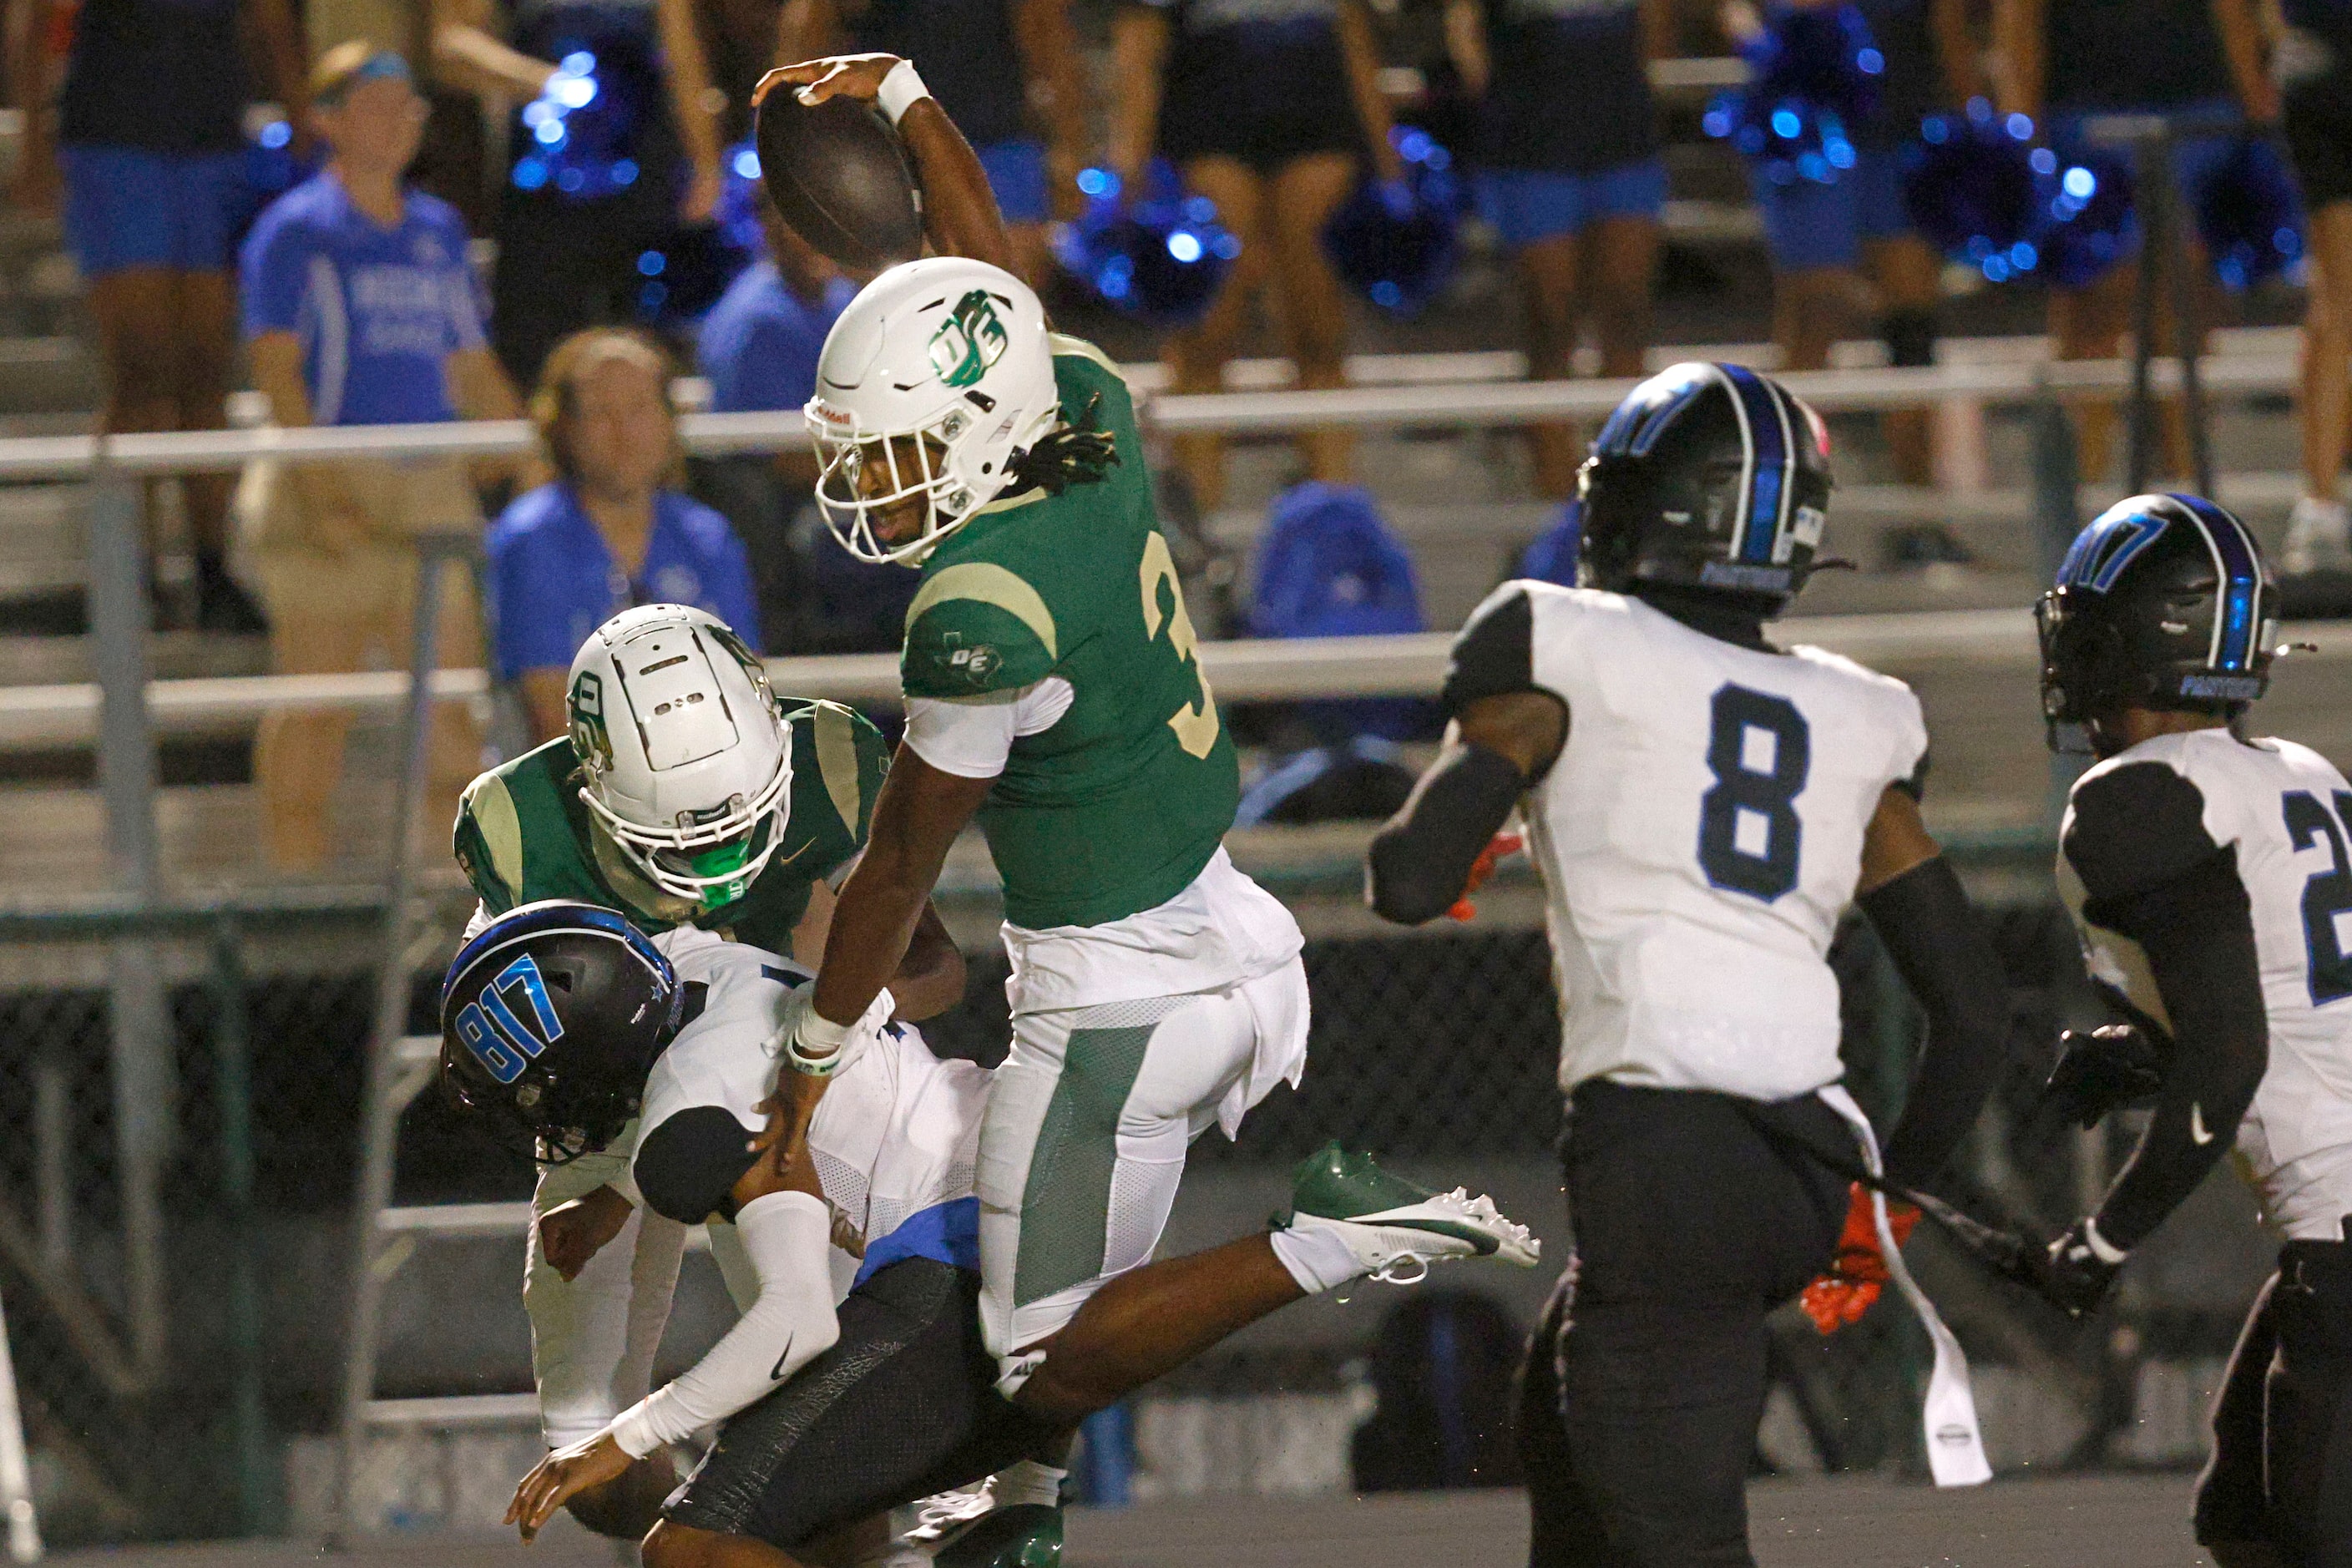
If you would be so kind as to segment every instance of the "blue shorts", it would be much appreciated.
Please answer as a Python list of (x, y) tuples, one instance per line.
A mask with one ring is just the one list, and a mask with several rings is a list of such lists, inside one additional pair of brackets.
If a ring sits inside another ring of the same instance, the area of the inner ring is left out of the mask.
[(1902, 150), (1856, 147), (1856, 163), (1828, 186), (1802, 179), (1781, 185), (1755, 172), (1751, 183), (1763, 220), (1768, 247), (1775, 271), (1789, 273), (1824, 268), (1853, 268), (1860, 264), (1864, 243), (1894, 238), (1911, 231), (1912, 226), (1903, 200)]
[(198, 153), (175, 153), (117, 146), (70, 143), (58, 150), (66, 185), (63, 218), (68, 246), (84, 279), (137, 268), (199, 272), (226, 270), (234, 266), (236, 243), (255, 199), (243, 150)]
[(1506, 246), (1516, 248), (1561, 235), (1575, 235), (1590, 224), (1612, 218), (1657, 218), (1667, 196), (1667, 177), (1663, 159), (1652, 156), (1582, 174), (1536, 169), (1480, 169), (1475, 176), (1474, 195), (1479, 214), (1496, 227)]
[(1018, 139), (982, 144), (975, 150), (1006, 224), (1014, 226), (1043, 224), (1052, 216), (1045, 146), (1034, 140)]

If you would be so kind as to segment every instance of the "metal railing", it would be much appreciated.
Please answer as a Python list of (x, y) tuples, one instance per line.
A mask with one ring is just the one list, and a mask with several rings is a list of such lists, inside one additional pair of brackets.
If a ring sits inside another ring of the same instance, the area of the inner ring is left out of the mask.
[[(233, 468), (256, 461), (307, 462), (357, 458), (509, 457), (534, 451), (536, 437), (527, 421), (511, 421), (32, 437), (0, 440), (0, 480), (74, 479), (106, 472), (139, 477)], [(1265, 435), (1313, 427), (1493, 427), (1604, 416), (1635, 383), (1623, 380), (1588, 379), (1363, 386), (1318, 390), (1152, 395), (1139, 411), (1149, 432)], [(1958, 400), (2021, 405), (2055, 396), (2131, 394), (2137, 383), (2134, 361), (2104, 360), (1948, 363), (1927, 366), (1780, 372), (1777, 377), (1822, 412), (1872, 412)], [(807, 432), (797, 412), (683, 415), (679, 430), (688, 451), (699, 457), (806, 448)], [(2296, 380), (2293, 355), (2262, 354), (2204, 355), (2198, 363), (2200, 384), (2206, 394), (2247, 395), (2291, 391)], [(2153, 395), (2170, 395), (2184, 385), (2181, 362), (2161, 357), (2149, 361), (2147, 387)]]

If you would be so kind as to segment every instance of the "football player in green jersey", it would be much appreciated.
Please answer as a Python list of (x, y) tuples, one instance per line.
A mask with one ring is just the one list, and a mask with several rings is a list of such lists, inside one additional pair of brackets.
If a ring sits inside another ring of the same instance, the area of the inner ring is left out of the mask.
[[(1289, 1217), (1275, 1229), (1192, 1257), (1151, 1263), (1192, 1139), (1214, 1124), (1232, 1135), (1251, 1106), (1304, 1068), (1308, 1009), (1300, 931), (1286, 910), (1234, 867), (1221, 845), (1237, 803), (1237, 763), (1196, 658), (1195, 637), (1155, 511), (1130, 395), (1112, 364), (1091, 345), (1050, 334), (1037, 297), (1002, 265), (1011, 258), (970, 151), (905, 60), (864, 55), (783, 68), (762, 89), (792, 84), (805, 102), (844, 94), (877, 101), (916, 161), (929, 213), (958, 213), (957, 236), (929, 226), (942, 255), (890, 268), (865, 288), (828, 335), (807, 417), (822, 464), (819, 505), (853, 554), (921, 569), (901, 663), (908, 730), (875, 809), (866, 853), (841, 891), (811, 1008), (787, 1045), (792, 1108), (777, 1148), (789, 1163), (847, 1033), (901, 960), (953, 838), (977, 816), (1004, 885), (1013, 1039), (992, 1088), (978, 1154), (983, 1334), (1005, 1397), (1062, 1429), (1286, 1302), (1366, 1275), (1413, 1277), (1432, 1259), (1485, 1255), (1531, 1266), (1536, 1245), (1486, 1199), (1429, 1193), (1337, 1152), (1301, 1169)], [(1050, 1485), (962, 1520), (962, 1539), (938, 1538), (940, 1563), (1040, 1565), (1059, 1557)], [(670, 1519), (646, 1542), (649, 1563), (788, 1564), (782, 1544), (678, 1528)]]
[[(589, 637), (568, 678), (570, 732), (480, 776), (465, 791), (455, 829), (456, 855), (483, 904), (478, 923), (542, 899), (579, 900), (619, 911), (668, 951), (677, 942), (727, 939), (814, 963), (837, 884), (857, 856), (888, 763), (882, 738), (867, 720), (834, 703), (775, 697), (759, 660), (724, 624), (696, 607), (656, 604), (623, 612)], [(666, 1288), (632, 1292), (628, 1282), (675, 1277), (686, 1227), (637, 1211), (626, 1174), (635, 1127), (607, 1148), (541, 1168), (525, 1277), (544, 1435), (554, 1448), (593, 1433), (644, 1391), (668, 1300)], [(961, 1000), (964, 964), (935, 911), (925, 907), (908, 954), (888, 983), (900, 1017), (925, 1018)], [(642, 1536), (677, 1479), (658, 1453), (616, 1481), (574, 1498), (571, 1510), (589, 1528), (631, 1539)], [(725, 1226), (712, 1233), (723, 1261), (732, 1261)]]

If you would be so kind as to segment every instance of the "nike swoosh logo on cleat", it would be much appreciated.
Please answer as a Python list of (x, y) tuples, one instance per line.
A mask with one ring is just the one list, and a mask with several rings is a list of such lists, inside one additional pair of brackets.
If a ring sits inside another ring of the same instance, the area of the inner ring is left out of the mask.
[(1353, 1223), (1390, 1229), (1413, 1230), (1470, 1242), (1481, 1257), (1499, 1250), (1499, 1243), (1490, 1232), (1474, 1226), (1439, 1219), (1412, 1217), (1384, 1217), (1375, 1216), (1357, 1216)]
[(2200, 1103), (2192, 1102), (2190, 1135), (2194, 1143), (2202, 1146), (2211, 1142), (2214, 1134), (2206, 1129), (2202, 1120)]

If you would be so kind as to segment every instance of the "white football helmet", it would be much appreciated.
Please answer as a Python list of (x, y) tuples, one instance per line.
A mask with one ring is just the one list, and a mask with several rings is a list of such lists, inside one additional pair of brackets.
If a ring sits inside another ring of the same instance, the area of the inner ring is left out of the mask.
[[(1002, 268), (967, 258), (940, 257), (891, 267), (865, 287), (831, 328), (818, 363), (815, 393), (803, 410), (822, 466), (815, 498), (831, 528), (852, 554), (869, 562), (915, 564), (1005, 488), (1018, 455), (1059, 424), (1058, 396), (1042, 305), (1032, 289)], [(902, 540), (886, 539), (877, 525), (920, 508), (921, 527)]]
[(699, 608), (666, 603), (633, 608), (611, 618), (590, 636), (574, 658), (568, 682), (569, 739), (588, 781), (579, 796), (630, 863), (663, 891), (713, 910), (740, 898), (782, 843), (788, 816), (793, 773), (791, 731), (779, 714), (761, 661), (724, 623)]

